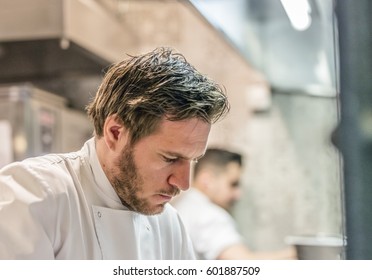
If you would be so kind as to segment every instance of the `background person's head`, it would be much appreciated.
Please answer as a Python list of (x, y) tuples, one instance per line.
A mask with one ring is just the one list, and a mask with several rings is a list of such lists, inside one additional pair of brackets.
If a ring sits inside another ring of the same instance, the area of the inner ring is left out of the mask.
[(200, 159), (198, 161), (194, 168), (193, 181), (193, 185), (209, 197), (211, 201), (227, 210), (229, 210), (236, 201), (240, 198), (241, 192), (239, 186), (242, 168), (242, 155), (223, 149), (211, 148), (206, 151), (204, 156)]
[(94, 123), (97, 146), (97, 152), (102, 168), (123, 204), (132, 210), (146, 214), (156, 214), (161, 212), (167, 202), (181, 190), (187, 190), (189, 186), (191, 163), (197, 158), (204, 154), (211, 125), (226, 114), (230, 108), (227, 98), (221, 87), (191, 66), (182, 55), (169, 48), (160, 48), (144, 55), (135, 56), (114, 65), (109, 69), (92, 103), (87, 106), (88, 114)]

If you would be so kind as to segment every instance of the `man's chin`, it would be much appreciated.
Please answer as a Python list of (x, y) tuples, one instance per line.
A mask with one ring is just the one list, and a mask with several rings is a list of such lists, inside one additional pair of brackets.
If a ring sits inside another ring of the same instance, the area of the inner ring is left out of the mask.
[(139, 209), (137, 212), (141, 213), (141, 214), (149, 216), (161, 214), (164, 210), (165, 206), (165, 204), (159, 204), (151, 207), (147, 207), (143, 209)]

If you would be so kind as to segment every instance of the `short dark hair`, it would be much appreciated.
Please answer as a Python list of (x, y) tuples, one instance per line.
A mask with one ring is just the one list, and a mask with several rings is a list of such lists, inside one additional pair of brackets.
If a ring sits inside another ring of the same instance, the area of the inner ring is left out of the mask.
[(195, 117), (212, 124), (224, 116), (229, 110), (229, 104), (223, 88), (213, 81), (200, 73), (191, 65), (187, 62), (183, 55), (170, 48), (163, 47), (154, 50), (146, 54), (137, 56), (131, 56), (126, 60), (113, 65), (106, 74), (93, 101), (87, 107), (87, 111), (94, 124), (95, 134), (102, 138), (104, 122), (108, 116), (116, 114), (119, 119), (129, 131), (132, 143), (154, 132), (160, 122), (164, 118), (171, 121), (180, 121)]
[(206, 152), (203, 157), (198, 160), (194, 167), (194, 172), (193, 176), (196, 177), (200, 172), (202, 170), (207, 167), (211, 166), (218, 169), (222, 170), (226, 168), (226, 167), (229, 163), (234, 162), (238, 164), (240, 166), (242, 166), (243, 162), (243, 157), (241, 154), (223, 149), (217, 148), (210, 148), (206, 150)]

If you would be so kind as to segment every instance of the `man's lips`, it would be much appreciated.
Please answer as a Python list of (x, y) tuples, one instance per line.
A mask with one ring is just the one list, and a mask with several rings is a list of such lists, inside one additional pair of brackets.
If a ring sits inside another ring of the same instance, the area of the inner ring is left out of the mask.
[(156, 199), (161, 201), (162, 203), (165, 202), (169, 202), (174, 197), (176, 196), (181, 192), (177, 189), (172, 189), (170, 190), (164, 190), (159, 192), (155, 194)]
[(173, 197), (173, 195), (163, 194), (157, 194), (154, 196), (158, 197), (156, 198), (162, 202), (166, 202), (170, 201)]

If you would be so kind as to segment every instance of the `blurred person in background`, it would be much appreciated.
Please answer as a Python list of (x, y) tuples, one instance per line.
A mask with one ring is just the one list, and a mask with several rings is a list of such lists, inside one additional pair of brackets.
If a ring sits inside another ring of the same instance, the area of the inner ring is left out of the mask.
[(183, 194), (175, 200), (173, 204), (179, 213), (189, 233), (199, 260), (200, 259), (296, 259), (295, 249), (291, 247), (283, 250), (271, 252), (254, 252), (245, 246), (243, 238), (239, 233), (235, 222), (229, 212), (233, 206), (239, 199), (241, 195), (241, 191), (239, 187), (243, 161), (242, 155), (223, 149), (211, 148), (206, 151), (204, 156), (198, 161), (194, 167), (192, 188), (187, 192)]
[(205, 153), (211, 125), (225, 115), (229, 109), (227, 98), (221, 87), (191, 66), (182, 55), (169, 48), (159, 48), (144, 55), (133, 56), (112, 66), (106, 74), (93, 101), (87, 107), (88, 115), (93, 121), (95, 130), (94, 137), (87, 141), (80, 151), (64, 154), (51, 154), (9, 164), (0, 170), (0, 259), (194, 259), (195, 255), (189, 238), (177, 213), (168, 202), (179, 193), (188, 189), (190, 182), (191, 164)]

